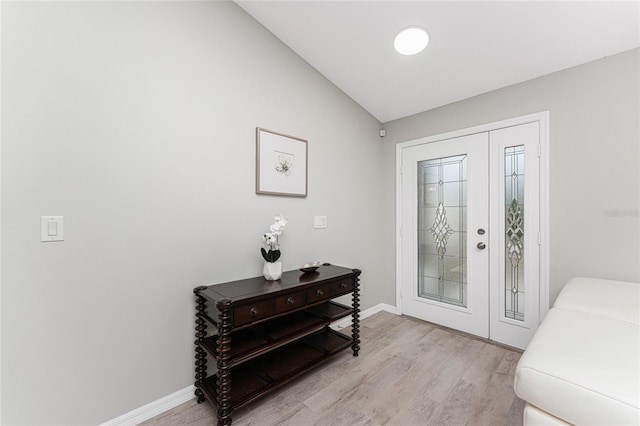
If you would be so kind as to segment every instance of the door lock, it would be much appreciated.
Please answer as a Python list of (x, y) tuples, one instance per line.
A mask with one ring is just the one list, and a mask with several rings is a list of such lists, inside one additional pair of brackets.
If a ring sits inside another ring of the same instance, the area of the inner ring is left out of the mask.
[(477, 248), (481, 250), (484, 250), (486, 247), (485, 243), (481, 242), (480, 241), (477, 245)]

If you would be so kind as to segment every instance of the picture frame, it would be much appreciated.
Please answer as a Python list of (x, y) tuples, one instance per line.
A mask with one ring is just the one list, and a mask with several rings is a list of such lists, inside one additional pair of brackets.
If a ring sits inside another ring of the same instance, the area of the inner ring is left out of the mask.
[(307, 197), (308, 160), (308, 142), (304, 139), (262, 128), (256, 127), (256, 194), (277, 195), (299, 197)]

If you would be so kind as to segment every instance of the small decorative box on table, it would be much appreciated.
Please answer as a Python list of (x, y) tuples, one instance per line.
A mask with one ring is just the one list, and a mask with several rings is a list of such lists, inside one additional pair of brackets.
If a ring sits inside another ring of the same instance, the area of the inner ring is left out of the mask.
[[(235, 409), (267, 394), (350, 346), (354, 356), (359, 356), (359, 270), (325, 264), (313, 272), (288, 271), (277, 281), (266, 281), (262, 276), (222, 284), (195, 287), (196, 302), (195, 393), (199, 404), (206, 399), (217, 407), (218, 425), (231, 425), (231, 415)], [(352, 334), (350, 338), (329, 328), (330, 323), (352, 314)], [(352, 307), (345, 306), (330, 299), (352, 293)], [(217, 372), (209, 375), (207, 369), (207, 353), (217, 361)]]

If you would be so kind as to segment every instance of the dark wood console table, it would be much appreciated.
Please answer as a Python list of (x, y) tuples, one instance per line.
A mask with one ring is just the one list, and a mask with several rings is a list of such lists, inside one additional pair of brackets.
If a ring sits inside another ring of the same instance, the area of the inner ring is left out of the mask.
[[(234, 410), (276, 389), (350, 346), (354, 356), (359, 356), (359, 270), (325, 264), (314, 272), (287, 271), (278, 281), (267, 281), (261, 277), (195, 288), (196, 302), (195, 393), (198, 403), (207, 400), (217, 408), (218, 425), (231, 425), (231, 415)], [(352, 314), (352, 338), (329, 328), (332, 322)], [(352, 293), (352, 307), (334, 302), (330, 299)], [(207, 353), (216, 360), (217, 371), (209, 376), (207, 369)]]

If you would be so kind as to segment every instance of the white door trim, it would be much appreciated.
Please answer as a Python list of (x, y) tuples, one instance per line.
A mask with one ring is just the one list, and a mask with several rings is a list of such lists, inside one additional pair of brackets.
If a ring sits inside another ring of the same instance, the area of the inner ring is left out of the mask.
[(540, 231), (541, 235), (540, 254), (540, 285), (539, 322), (543, 320), (549, 309), (549, 154), (549, 124), (550, 116), (549, 111), (545, 111), (527, 115), (436, 135), (403, 142), (396, 145), (396, 307), (398, 315), (402, 315), (402, 298), (401, 294), (402, 272), (401, 261), (402, 239), (402, 150), (409, 147), (472, 134), (491, 131), (532, 122), (538, 122), (540, 127)]

